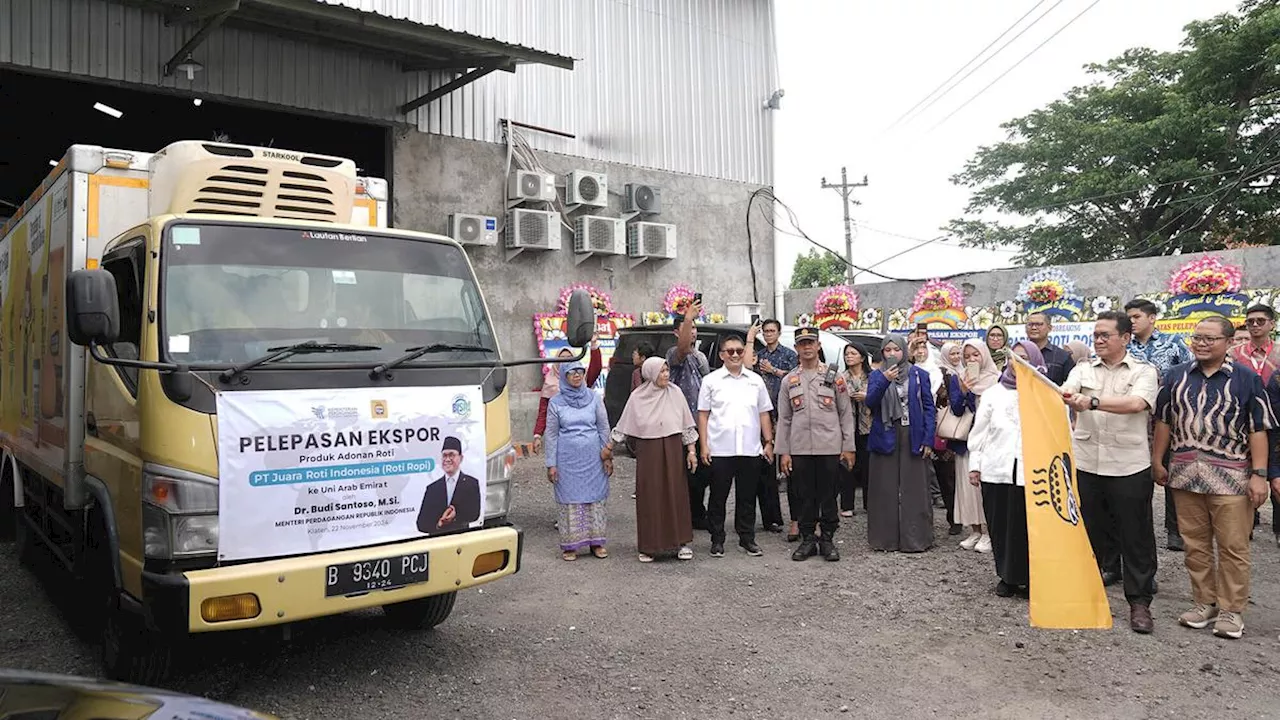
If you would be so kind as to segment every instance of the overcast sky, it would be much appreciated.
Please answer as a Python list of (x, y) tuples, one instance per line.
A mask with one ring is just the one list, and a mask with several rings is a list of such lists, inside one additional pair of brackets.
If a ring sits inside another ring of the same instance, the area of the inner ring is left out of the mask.
[[(948, 182), (979, 146), (1002, 140), (1001, 123), (1045, 105), (1086, 80), (1083, 64), (1105, 61), (1136, 45), (1176, 50), (1185, 23), (1236, 9), (1237, 0), (1103, 0), (956, 115), (945, 118), (1035, 47), (1092, 4), (1095, 0), (1046, 0), (996, 47), (1047, 11), (1038, 23), (920, 116), (885, 132), (899, 118), (1034, 6), (1038, 0), (894, 0), (781, 0), (777, 1), (780, 84), (786, 94), (777, 113), (775, 194), (794, 209), (807, 235), (843, 253), (844, 243), (841, 199), (835, 191), (818, 187), (822, 178), (838, 183), (841, 164), (848, 166), (851, 181), (869, 175), (869, 186), (856, 191), (854, 261), (863, 268), (919, 243), (896, 235), (930, 240), (952, 218), (960, 217), (970, 192)], [(874, 268), (893, 277), (916, 278), (1009, 266), (1011, 253), (967, 249), (935, 243)], [(794, 257), (812, 247), (806, 241), (778, 234), (778, 248), (784, 259), (781, 282), (789, 284)], [(883, 281), (863, 273), (857, 283)]]

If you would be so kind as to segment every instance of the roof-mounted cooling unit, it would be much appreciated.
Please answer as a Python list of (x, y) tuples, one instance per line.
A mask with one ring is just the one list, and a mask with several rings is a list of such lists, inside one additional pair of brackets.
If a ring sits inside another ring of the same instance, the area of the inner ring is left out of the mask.
[(602, 173), (597, 173), (584, 170), (573, 170), (568, 176), (566, 193), (568, 205), (592, 207), (606, 207), (608, 203), (608, 189), (607, 176)]
[(497, 242), (497, 217), (468, 214), (450, 214), (449, 219), (449, 236), (462, 245), (483, 246), (495, 246)]
[(560, 250), (562, 246), (561, 241), (561, 225), (559, 212), (525, 209), (513, 209), (507, 213), (504, 235), (506, 248), (518, 252), (526, 250)]
[(634, 222), (628, 225), (628, 240), (627, 255), (634, 260), (657, 259), (675, 259), (677, 255), (676, 225), (646, 222)]
[(655, 186), (629, 183), (625, 185), (624, 202), (624, 213), (657, 214), (661, 212), (661, 189)]
[(548, 173), (520, 170), (516, 170), (509, 175), (508, 192), (508, 200), (518, 202), (531, 201), (554, 202), (557, 198), (557, 192), (555, 184), (555, 176)]
[(620, 218), (584, 215), (576, 219), (574, 242), (574, 252), (579, 255), (625, 255), (627, 251), (627, 233), (625, 221)]

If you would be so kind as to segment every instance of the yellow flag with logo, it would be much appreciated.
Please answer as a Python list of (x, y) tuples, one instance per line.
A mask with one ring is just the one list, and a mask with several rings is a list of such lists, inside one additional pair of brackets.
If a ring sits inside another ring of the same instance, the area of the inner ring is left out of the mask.
[(1025, 362), (1015, 362), (1022, 438), (1022, 463), (1024, 469), (1030, 569), (1030, 622), (1033, 627), (1064, 629), (1108, 629), (1112, 627), (1112, 618), (1108, 600), (1081, 514), (1068, 416), (1060, 394)]

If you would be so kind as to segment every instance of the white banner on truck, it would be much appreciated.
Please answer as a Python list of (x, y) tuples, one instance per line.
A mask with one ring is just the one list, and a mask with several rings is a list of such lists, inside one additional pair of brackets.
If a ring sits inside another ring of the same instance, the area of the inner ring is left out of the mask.
[(481, 526), (484, 517), (486, 450), (482, 399), (479, 387), (369, 388), (228, 392), (218, 394), (217, 413), (219, 448), (219, 557), (225, 561), (320, 552), (384, 543)]

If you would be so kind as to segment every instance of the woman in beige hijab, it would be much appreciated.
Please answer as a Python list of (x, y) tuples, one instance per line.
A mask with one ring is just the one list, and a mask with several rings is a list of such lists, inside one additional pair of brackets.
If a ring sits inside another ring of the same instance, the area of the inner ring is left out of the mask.
[[(955, 468), (956, 478), (956, 489), (954, 519), (958, 525), (969, 525), (972, 533), (960, 543), (961, 548), (986, 553), (991, 552), (991, 540), (988, 533), (980, 489), (969, 482), (969, 463), (967, 443), (957, 443)], [(963, 343), (962, 355), (964, 364), (961, 373), (952, 381), (952, 391), (963, 397), (963, 407), (974, 414), (983, 393), (999, 381), (1000, 372), (986, 343), (976, 338), (971, 338)], [(973, 365), (977, 366), (976, 376), (968, 368)], [(959, 409), (959, 404), (952, 403), (953, 412)]]
[(669, 371), (664, 358), (652, 357), (644, 361), (641, 370), (644, 383), (632, 393), (602, 455), (606, 459), (611, 458), (614, 444), (633, 439), (636, 462), (637, 544), (640, 562), (651, 562), (656, 554), (676, 551), (679, 560), (693, 559), (691, 544), (693, 537), (686, 472), (696, 468), (695, 444), (699, 435), (683, 392), (669, 381)]

